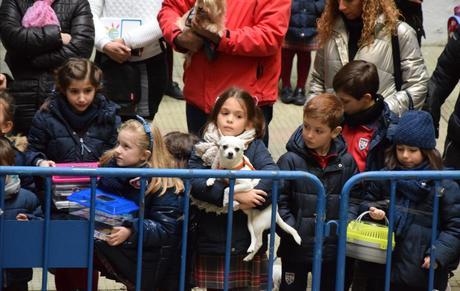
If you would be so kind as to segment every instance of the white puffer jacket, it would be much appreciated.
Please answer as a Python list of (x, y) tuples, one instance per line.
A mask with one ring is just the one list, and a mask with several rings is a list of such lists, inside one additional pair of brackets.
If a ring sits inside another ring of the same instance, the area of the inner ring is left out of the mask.
[[(419, 109), (423, 106), (427, 92), (427, 84), (429, 77), (417, 40), (415, 31), (405, 22), (401, 22), (398, 26), (398, 36), (400, 49), (400, 53), (402, 77), (402, 87), (401, 91), (396, 91), (393, 72), (394, 72), (391, 39), (391, 35), (383, 30), (384, 26), (384, 18), (382, 14), (377, 20), (375, 31), (375, 40), (371, 45), (359, 48), (355, 56), (354, 60), (363, 60), (374, 63), (377, 67), (380, 80), (380, 85), (378, 93), (382, 95), (392, 111), (400, 115), (408, 109), (409, 101), (408, 92), (412, 98), (415, 108)], [(335, 75), (345, 64), (349, 62), (348, 51), (348, 33), (343, 20), (340, 16), (334, 26), (332, 36), (321, 49), (317, 51), (311, 80), (309, 84), (309, 89), (308, 98), (312, 97), (324, 92), (333, 92), (333, 79)]]

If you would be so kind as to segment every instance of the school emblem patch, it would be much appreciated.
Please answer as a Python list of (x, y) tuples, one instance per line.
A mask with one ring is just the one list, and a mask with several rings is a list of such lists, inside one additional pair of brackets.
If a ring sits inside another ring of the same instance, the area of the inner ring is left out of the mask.
[(369, 141), (369, 139), (365, 138), (360, 138), (359, 141), (358, 146), (361, 151), (367, 148)]
[(294, 283), (295, 277), (295, 273), (290, 272), (286, 272), (284, 278), (285, 276), (285, 280), (286, 284), (290, 285), (290, 284)]

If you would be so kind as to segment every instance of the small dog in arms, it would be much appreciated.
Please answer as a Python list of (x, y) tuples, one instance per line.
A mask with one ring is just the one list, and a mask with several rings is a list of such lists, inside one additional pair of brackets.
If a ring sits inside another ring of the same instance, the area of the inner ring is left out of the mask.
[[(219, 146), (218, 157), (214, 162), (212, 166), (213, 169), (242, 170), (255, 170), (247, 157), (245, 157), (243, 152), (245, 147), (243, 139), (233, 136), (222, 136), (218, 145)], [(247, 251), (249, 254), (243, 259), (250, 262), (262, 245), (263, 231), (271, 227), (272, 206), (270, 205), (262, 210), (255, 208), (242, 210), (248, 217), (247, 225), (251, 236), (251, 243)], [(229, 186), (224, 189), (224, 204), (222, 208), (215, 205), (192, 198), (192, 203), (199, 208), (209, 212), (222, 213), (226, 213), (229, 200)], [(259, 183), (260, 179), (236, 179), (235, 183), (234, 192), (242, 192), (251, 190)], [(279, 213), (276, 213), (276, 222), (283, 230), (292, 235), (295, 241), (300, 245), (301, 239), (299, 235), (295, 229), (283, 221)], [(214, 184), (216, 178), (209, 178), (206, 182), (209, 187)], [(240, 204), (236, 201), (233, 201), (233, 209), (238, 210)]]

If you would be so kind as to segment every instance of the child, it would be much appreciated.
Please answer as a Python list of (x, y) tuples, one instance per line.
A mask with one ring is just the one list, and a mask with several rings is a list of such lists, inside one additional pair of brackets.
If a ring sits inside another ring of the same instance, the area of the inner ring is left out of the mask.
[[(340, 125), (343, 118), (343, 107), (339, 99), (335, 95), (324, 93), (309, 100), (304, 108), (303, 123), (292, 135), (286, 146), (288, 152), (279, 157), (278, 165), (281, 170), (306, 171), (319, 177), (324, 185), (327, 197), (327, 206), (326, 220), (337, 220), (339, 216), (339, 196), (343, 186), (348, 179), (358, 172), (357, 166), (353, 158), (347, 151), (346, 146), (338, 136), (342, 129)], [(312, 271), (312, 264), (314, 256), (314, 250), (316, 211), (317, 197), (316, 190), (308, 180), (286, 180), (280, 194), (279, 204), (279, 213), (286, 222), (297, 230), (302, 239), (302, 246), (297, 245), (291, 236), (281, 231), (279, 233), (281, 239), (278, 251), (282, 264), (282, 279), (280, 290), (306, 290), (308, 273)], [(330, 236), (325, 238), (324, 245), (322, 268), (321, 290), (335, 290), (336, 260), (337, 238), (332, 229)], [(350, 194), (356, 197), (356, 191)]]
[[(148, 185), (145, 191), (144, 246), (142, 269), (142, 290), (155, 290), (159, 288), (174, 291), (178, 289), (179, 251), (180, 234), (181, 230), (179, 221), (182, 215), (182, 206), (180, 194), (183, 190), (183, 183), (179, 178), (153, 177), (148, 181)], [(129, 120), (123, 123), (119, 131), (117, 146), (104, 154), (101, 160), (101, 164), (121, 168), (131, 167), (144, 168), (173, 168), (173, 160), (166, 147), (159, 131), (156, 127), (147, 124), (143, 118), (138, 116), (138, 120)], [(108, 275), (125, 284), (129, 290), (134, 290), (136, 279), (136, 267), (138, 228), (137, 219), (125, 222), (123, 226), (113, 228), (106, 241), (96, 241), (96, 252), (102, 274)], [(139, 184), (139, 178), (127, 177), (101, 177), (98, 187), (107, 192), (138, 202)]]
[(175, 160), (176, 163), (175, 168), (187, 168), (188, 162), (191, 156), (192, 151), (195, 144), (198, 143), (200, 139), (195, 135), (190, 133), (183, 133), (178, 131), (174, 131), (166, 134), (164, 138), (165, 143), (168, 150)]
[[(249, 93), (238, 88), (229, 88), (217, 100), (211, 113), (203, 137), (204, 141), (197, 144), (189, 162), (189, 167), (193, 169), (210, 169), (218, 153), (217, 143), (221, 136), (237, 136), (246, 141), (247, 147), (244, 152), (256, 170), (279, 170), (262, 140), (265, 125), (262, 113)], [(196, 285), (201, 288), (216, 289), (223, 289), (224, 281), (224, 264), (225, 256), (227, 215), (217, 215), (211, 212), (199, 211), (199, 219), (196, 250), (197, 254), (193, 272)], [(231, 258), (229, 282), (229, 288), (247, 288), (243, 290), (263, 290), (267, 283), (267, 259), (265, 253), (266, 248), (262, 247), (252, 261), (244, 262), (243, 259), (250, 244), (250, 237), (247, 227), (247, 216), (239, 210), (233, 213), (233, 226)], [(213, 186), (206, 186), (206, 178), (196, 178), (192, 181), (192, 195), (197, 199), (222, 207), (224, 198), (224, 188), (229, 187), (226, 182), (217, 179)], [(265, 208), (270, 202), (271, 181), (261, 180), (255, 189), (245, 192), (235, 193), (234, 199), (240, 203), (240, 208)]]
[[(391, 146), (393, 132), (399, 118), (391, 111), (381, 95), (377, 93), (379, 86), (379, 78), (376, 66), (369, 62), (361, 60), (354, 60), (342, 67), (334, 77), (333, 86), (337, 95), (342, 101), (344, 108), (344, 118), (342, 135), (348, 147), (348, 152), (354, 157), (360, 172), (380, 170), (384, 167), (384, 154), (386, 149)], [(363, 290), (374, 291), (383, 290), (384, 284), (385, 269), (384, 265), (359, 260), (355, 260), (353, 286), (354, 290)], [(363, 186), (368, 187), (366, 182)]]
[(57, 69), (55, 77), (57, 94), (46, 100), (34, 117), (28, 138), (29, 142), (30, 164), (38, 166), (53, 166), (57, 163), (72, 162), (97, 162), (102, 154), (116, 144), (117, 129), (121, 120), (116, 114), (117, 106), (98, 92), (101, 88), (102, 73), (100, 69), (90, 61), (86, 59), (71, 58), (64, 65)]
[(379, 86), (379, 78), (376, 66), (366, 61), (358, 60), (354, 60), (342, 67), (335, 76), (333, 82), (334, 89), (338, 97), (342, 100), (344, 108), (344, 119), (342, 135), (348, 146), (348, 150), (353, 156), (358, 165), (360, 172), (375, 170), (380, 170), (384, 165), (384, 152), (391, 144), (392, 131), (397, 123), (398, 118), (394, 113), (390, 111), (388, 106), (384, 101), (382, 96), (377, 93)]
[[(315, 38), (317, 33), (316, 25), (316, 21), (321, 15), (325, 4), (325, 0), (292, 0), (291, 13), (289, 25), (283, 44), (282, 53), (281, 77), (283, 89), (281, 91), (280, 98), (283, 103), (291, 103), (304, 106), (306, 100), (305, 91), (305, 86), (310, 68), (311, 58), (311, 51), (316, 50), (318, 46)], [(297, 84), (294, 92), (291, 87), (291, 73), (293, 61), (295, 54), (297, 57)]]
[[(14, 105), (13, 99), (5, 90), (0, 93), (0, 137), (4, 137), (8, 136), (11, 144), (15, 152), (15, 166), (26, 166), (26, 157), (24, 153), (27, 147), (27, 138), (19, 135), (15, 136), (9, 136), (9, 134), (13, 128)], [(35, 187), (33, 177), (29, 175), (20, 175), (21, 187), (31, 191), (35, 191)]]
[[(64, 65), (57, 69), (55, 76), (57, 94), (47, 99), (33, 119), (28, 138), (29, 144), (27, 155), (29, 165), (42, 166), (46, 167), (53, 166), (57, 163), (74, 162), (96, 162), (104, 152), (115, 145), (120, 118), (116, 114), (117, 106), (98, 92), (101, 88), (102, 71), (87, 59), (70, 58)], [(55, 278), (57, 290), (63, 290), (70, 286), (74, 288), (86, 288), (86, 270), (64, 269), (56, 269)], [(53, 209), (53, 218), (63, 217), (68, 220), (68, 215)], [(97, 278), (93, 283), (93, 288), (97, 288)]]
[[(5, 179), (4, 204), (3, 215), (5, 220), (19, 220), (26, 221), (32, 219), (39, 219), (43, 217), (39, 201), (35, 194), (25, 189), (20, 188), (20, 178), (16, 175), (7, 175)], [(2, 290), (10, 291), (19, 290), (28, 290), (28, 283), (32, 278), (32, 269), (27, 268), (23, 269), (10, 269), (4, 270), (3, 274), (4, 278), (3, 282), (6, 284)], [(15, 151), (8, 140), (6, 138), (0, 137), (0, 166), (15, 166)]]
[[(430, 254), (433, 200), (436, 191), (432, 180), (398, 180), (396, 194), (395, 221), (394, 225), (396, 245), (393, 251), (391, 274), (391, 291), (428, 290), (428, 270), (430, 266)], [(430, 114), (424, 111), (408, 111), (401, 118), (394, 134), (393, 146), (388, 149), (385, 162), (386, 170), (404, 171), (443, 170), (443, 164), (439, 153), (435, 148), (436, 144), (434, 128)], [(437, 228), (437, 236), (434, 246), (436, 250), (436, 262), (434, 262), (435, 275), (434, 290), (446, 290), (449, 271), (457, 266), (460, 256), (460, 194), (458, 185), (454, 182), (449, 180), (442, 180), (439, 201), (439, 218)], [(389, 181), (372, 183), (366, 196), (367, 201), (381, 201), (389, 198), (390, 192)], [(369, 212), (373, 219), (380, 220), (385, 217), (385, 212), (370, 203)]]

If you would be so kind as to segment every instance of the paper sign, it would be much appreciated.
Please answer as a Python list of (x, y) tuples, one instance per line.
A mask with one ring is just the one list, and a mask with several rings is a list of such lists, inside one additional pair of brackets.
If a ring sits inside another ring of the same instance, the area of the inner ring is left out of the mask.
[(103, 16), (100, 20), (104, 27), (106, 33), (110, 40), (113, 40), (118, 38), (122, 38), (126, 33), (136, 29), (143, 24), (141, 19), (131, 18), (104, 17)]

